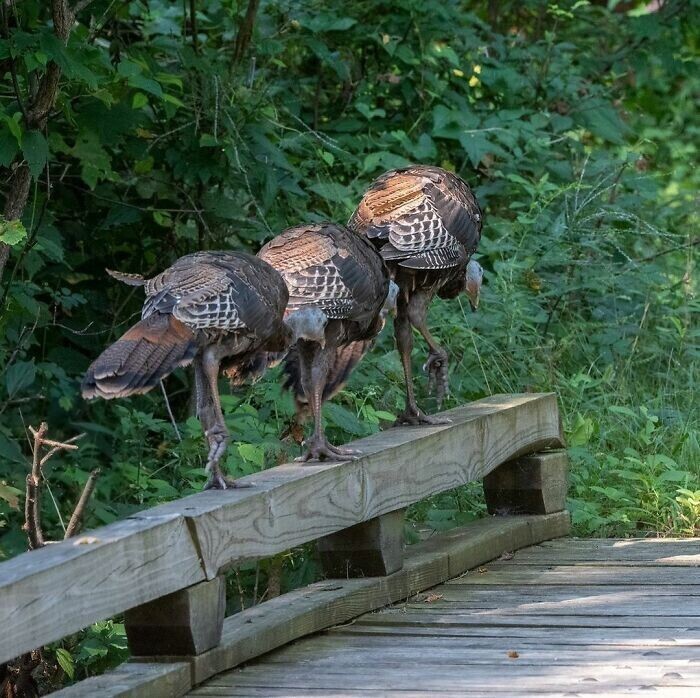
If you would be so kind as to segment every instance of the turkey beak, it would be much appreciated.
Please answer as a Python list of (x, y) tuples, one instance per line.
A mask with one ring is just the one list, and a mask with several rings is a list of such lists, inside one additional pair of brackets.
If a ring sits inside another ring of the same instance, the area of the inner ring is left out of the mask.
[(468, 280), (466, 286), (466, 292), (472, 312), (476, 312), (478, 308), (479, 304), (479, 299), (480, 295), (479, 290), (479, 284), (472, 280)]

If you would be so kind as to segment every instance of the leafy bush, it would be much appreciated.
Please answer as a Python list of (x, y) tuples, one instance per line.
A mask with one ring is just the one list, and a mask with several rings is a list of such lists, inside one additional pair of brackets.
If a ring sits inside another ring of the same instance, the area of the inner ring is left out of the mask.
[[(88, 432), (79, 453), (57, 457), (46, 474), (55, 497), (44, 502), (48, 531), (61, 528), (60, 502), (73, 502), (92, 467), (103, 465), (90, 523), (99, 524), (202, 487), (202, 430), (191, 415), (187, 373), (169, 378), (168, 389), (182, 439), (178, 440), (159, 393), (123, 402), (85, 404), (79, 397), (79, 378), (91, 359), (132, 321), (140, 306), (139, 294), (106, 278), (104, 267), (151, 274), (178, 256), (199, 248), (255, 249), (278, 230), (301, 220), (346, 219), (369, 181), (386, 169), (417, 160), (454, 169), (473, 185), (488, 214), (479, 256), (488, 276), (481, 310), (473, 316), (460, 301), (435, 303), (430, 320), (451, 354), (452, 405), (495, 392), (558, 391), (573, 461), (571, 500), (576, 530), (583, 534), (627, 535), (639, 530), (686, 534), (698, 531), (698, 418), (695, 394), (699, 338), (693, 270), (698, 218), (693, 206), (698, 187), (695, 52), (698, 40), (697, 2), (668, 1), (660, 12), (612, 12), (603, 3), (535, 0), (495, 3), (397, 1), (361, 2), (269, 0), (260, 4), (249, 44), (244, 39), (245, 4), (228, 0), (197, 3), (196, 19), (184, 14), (184, 3), (96, 0), (80, 13), (65, 45), (55, 38), (48, 2), (27, 1), (6, 12), (0, 57), (8, 86), (1, 95), (0, 163), (8, 169), (1, 186), (10, 206), (12, 178), (25, 162), (33, 178), (21, 222), (2, 222), (0, 246), (11, 253), (0, 284), (0, 545), (5, 556), (24, 550), (19, 500), (26, 470), (25, 428), (46, 418), (57, 435)], [(251, 389), (225, 397), (224, 407), (234, 438), (226, 466), (236, 476), (283, 461), (297, 451), (290, 439), (279, 440), (293, 412), (273, 373)], [(334, 438), (364, 435), (389, 421), (402, 401), (401, 369), (388, 331), (326, 415)], [(415, 515), (441, 527), (482, 511), (477, 493), (466, 491), (417, 506)], [(57, 99), (45, 129), (29, 129), (22, 113), (52, 63), (62, 70)]]

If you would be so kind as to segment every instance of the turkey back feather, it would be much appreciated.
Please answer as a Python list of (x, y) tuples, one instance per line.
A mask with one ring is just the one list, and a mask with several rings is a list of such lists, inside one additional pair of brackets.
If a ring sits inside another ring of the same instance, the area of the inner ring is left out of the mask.
[(83, 397), (90, 399), (98, 397), (110, 399), (145, 393), (157, 385), (165, 377), (178, 367), (189, 365), (198, 349), (193, 331), (171, 315), (156, 312), (132, 326), (120, 339), (105, 350), (88, 368), (81, 387)]

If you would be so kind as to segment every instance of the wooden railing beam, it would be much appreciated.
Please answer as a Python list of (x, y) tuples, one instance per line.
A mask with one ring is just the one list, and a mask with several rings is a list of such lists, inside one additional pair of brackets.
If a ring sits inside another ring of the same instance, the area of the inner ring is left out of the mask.
[(422, 499), (483, 477), (506, 461), (525, 454), (563, 445), (556, 396), (552, 394), (498, 395), (443, 413), (453, 420), (449, 425), (393, 428), (352, 444), (363, 454), (353, 461), (307, 465), (289, 464), (243, 478), (248, 488), (200, 493), (132, 516), (124, 521), (62, 543), (20, 555), (0, 566), (0, 662), (61, 638), (92, 623), (217, 576), (234, 564), (270, 556), (396, 511)]

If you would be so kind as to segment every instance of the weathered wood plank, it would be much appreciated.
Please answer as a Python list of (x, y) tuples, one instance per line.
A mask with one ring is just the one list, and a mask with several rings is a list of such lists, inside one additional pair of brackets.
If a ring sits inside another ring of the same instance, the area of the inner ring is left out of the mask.
[(373, 617), (363, 617), (364, 625), (421, 625), (434, 627), (451, 625), (468, 626), (498, 626), (505, 628), (520, 626), (529, 627), (533, 626), (559, 628), (579, 627), (620, 628), (642, 628), (669, 629), (680, 632), (688, 631), (695, 635), (700, 628), (700, 618), (696, 617), (687, 618), (681, 615), (671, 616), (621, 616), (561, 614), (556, 615), (530, 614), (517, 615), (510, 611), (458, 612), (420, 610), (416, 609), (404, 610), (391, 608)]
[(252, 559), (269, 556), (407, 506), (421, 499), (483, 477), (505, 461), (530, 452), (563, 445), (555, 394), (527, 394), (490, 397), (444, 413), (453, 421), (449, 425), (394, 428), (357, 441), (351, 445), (363, 455), (352, 461), (308, 465), (287, 464), (242, 479), (251, 488), (203, 493), (159, 507), (145, 514), (159, 515), (175, 511), (185, 513), (194, 528), (210, 579), (230, 565)]
[(573, 564), (600, 565), (647, 565), (700, 566), (700, 538), (678, 539), (656, 539), (572, 539), (564, 544), (557, 541), (549, 541), (520, 552), (509, 562), (514, 565), (523, 564), (542, 564), (542, 562), (552, 562), (554, 556), (558, 565)]
[(647, 628), (629, 628), (567, 627), (557, 628), (525, 625), (508, 627), (507, 635), (500, 625), (417, 625), (367, 624), (362, 617), (355, 622), (333, 630), (333, 634), (346, 635), (366, 635), (394, 637), (397, 642), (402, 642), (404, 637), (428, 637), (463, 638), (469, 642), (489, 642), (494, 639), (510, 638), (514, 641), (531, 642), (541, 644), (547, 642), (556, 642), (563, 645), (587, 645), (591, 644), (612, 645), (626, 645), (632, 647), (700, 647), (700, 632), (695, 628), (679, 628), (676, 632), (654, 626)]
[(501, 515), (508, 514), (546, 514), (564, 510), (568, 485), (568, 454), (563, 450), (524, 456), (503, 464), (487, 475), (483, 480), (484, 493), (489, 513)]
[(289, 464), (246, 478), (253, 488), (201, 493), (134, 516), (80, 538), (37, 550), (0, 564), (0, 627), (8, 630), (0, 635), (0, 663), (39, 645), (54, 641), (91, 623), (207, 579), (212, 579), (229, 565), (249, 559), (269, 556), (406, 506), (425, 497), (482, 477), (504, 461), (535, 450), (562, 445), (556, 398), (552, 393), (509, 396), (494, 396), (448, 412), (454, 423), (444, 426), (392, 429), (354, 443), (364, 455), (354, 461), (304, 466)]
[(190, 666), (187, 662), (181, 661), (167, 664), (159, 663), (122, 664), (114, 670), (103, 675), (87, 679), (67, 688), (51, 694), (56, 698), (94, 698), (98, 696), (105, 698), (153, 698), (164, 697), (173, 698), (184, 695), (191, 686)]
[[(527, 599), (517, 598), (510, 594), (494, 594), (491, 598), (482, 597), (477, 600), (464, 593), (470, 587), (459, 587), (455, 585), (448, 585), (438, 593), (441, 597), (428, 605), (421, 601), (409, 601), (401, 607), (406, 610), (428, 610), (449, 613), (472, 612), (476, 614), (487, 615), (492, 612), (500, 612), (521, 615), (533, 614), (540, 615), (605, 615), (624, 616), (628, 615), (655, 616), (676, 616), (680, 613), (687, 618), (700, 616), (700, 596), (665, 596), (657, 597), (650, 594), (627, 598), (624, 594), (615, 596), (605, 595), (552, 599), (544, 595)], [(654, 604), (649, 603), (649, 598), (654, 598)]]
[(474, 522), (435, 539), (407, 548), (403, 570), (384, 578), (337, 580), (322, 582), (277, 598), (225, 619), (222, 640), (220, 646), (193, 659), (193, 681), (198, 684), (214, 674), (242, 663), (300, 637), (348, 620), (365, 612), (411, 596), (416, 592), (439, 584), (460, 569), (459, 564), (478, 565), (501, 554), (506, 546), (530, 545), (547, 537), (566, 534), (569, 526), (568, 513), (562, 512), (546, 516), (492, 518)]
[(486, 643), (497, 642), (507, 638), (515, 642), (529, 642), (539, 644), (550, 642), (564, 646), (571, 645), (589, 647), (603, 645), (653, 648), (664, 647), (700, 646), (700, 632), (696, 629), (681, 628), (671, 631), (665, 628), (596, 628), (567, 627), (559, 628), (530, 626), (508, 627), (507, 634), (501, 626), (428, 625), (420, 626), (385, 624), (366, 625), (361, 617), (354, 623), (333, 629), (332, 633), (345, 636), (360, 635), (383, 636), (394, 638), (395, 642), (403, 642), (403, 638), (420, 637), (445, 638), (463, 638), (465, 642)]
[[(632, 694), (629, 690), (613, 691), (604, 686), (600, 688), (591, 687), (583, 689), (578, 686), (575, 691), (563, 692), (557, 688), (547, 687), (538, 688), (535, 693), (530, 689), (522, 690), (512, 685), (506, 688), (496, 687), (465, 687), (458, 691), (442, 691), (432, 694), (444, 698), (457, 698), (485, 696), (502, 696), (506, 698), (533, 698), (533, 695), (545, 695), (549, 698), (586, 698), (590, 696), (603, 696), (607, 698), (629, 698)], [(329, 698), (328, 689), (304, 688), (290, 688), (267, 687), (261, 688), (253, 686), (235, 687), (204, 686), (197, 689), (196, 693), (188, 694), (194, 696), (214, 696), (230, 698), (314, 698)], [(332, 691), (332, 698), (362, 698), (373, 695), (390, 698), (426, 698), (425, 691), (380, 689), (376, 690), (369, 688), (355, 690), (344, 688), (337, 688)], [(663, 698), (694, 698), (694, 690), (678, 687), (663, 687)], [(656, 690), (654, 686), (650, 685), (644, 688), (644, 692)]]
[(666, 667), (665, 671), (688, 667), (697, 657), (697, 647), (676, 648), (650, 651), (644, 648), (632, 649), (628, 647), (610, 649), (566, 648), (556, 645), (530, 645), (504, 640), (501, 645), (473, 647), (466, 643), (461, 646), (445, 639), (438, 641), (428, 638), (408, 642), (404, 637), (400, 643), (389, 637), (369, 638), (372, 642), (361, 636), (350, 637), (346, 636), (330, 637), (324, 636), (288, 646), (266, 657), (265, 664), (291, 666), (301, 662), (306, 669), (323, 670), (328, 666), (343, 667), (363, 664), (369, 666), (378, 661), (385, 665), (404, 662), (409, 663), (418, 656), (423, 663), (433, 666), (449, 666), (481, 664), (497, 665), (515, 663), (509, 652), (518, 651), (517, 664), (531, 666), (615, 666), (621, 663), (627, 666)]
[[(336, 669), (329, 667), (317, 673), (299, 665), (295, 668), (282, 665), (261, 664), (234, 670), (214, 677), (208, 682), (207, 686), (236, 687), (256, 686), (260, 687), (275, 686), (289, 689), (310, 688), (342, 689), (351, 686), (356, 689), (396, 689), (415, 690), (418, 686), (428, 695), (440, 691), (479, 687), (488, 691), (494, 688), (504, 689), (516, 685), (522, 690), (528, 688), (533, 691), (546, 687), (560, 691), (566, 689), (591, 688), (586, 684), (594, 684), (607, 693), (612, 690), (642, 690), (644, 686), (671, 687), (700, 687), (700, 669), (687, 667), (680, 671), (666, 671), (662, 668), (626, 665), (610, 667), (608, 671), (594, 665), (586, 667), (564, 666), (552, 666), (545, 672), (539, 667), (520, 665), (514, 660), (508, 664), (478, 665), (466, 669), (460, 666), (439, 666), (433, 672), (425, 659), (414, 655), (412, 661), (405, 660), (395, 665), (385, 664), (377, 657), (371, 668), (366, 665)], [(189, 695), (203, 695), (196, 690)]]
[(327, 578), (341, 578), (379, 576), (385, 576), (401, 569), (403, 565), (404, 543), (405, 534), (404, 529), (405, 510), (401, 509), (380, 516), (318, 540), (317, 547), (324, 574)]
[(197, 655), (216, 646), (220, 642), (226, 605), (225, 579), (223, 575), (173, 593), (127, 611), (125, 615), (125, 627), (130, 650), (133, 656), (182, 656)]
[(57, 640), (94, 622), (205, 579), (204, 571), (184, 518), (176, 514), (145, 519), (134, 517), (60, 543), (20, 555), (0, 565), (0, 662), (10, 659), (39, 645)]
[(472, 571), (450, 581), (449, 584), (478, 585), (572, 585), (628, 585), (626, 584), (659, 586), (670, 585), (690, 585), (697, 586), (699, 578), (698, 571), (693, 568), (682, 567), (626, 566), (592, 566), (581, 564), (574, 569), (570, 566), (551, 564), (513, 566), (506, 563), (492, 563), (486, 567), (484, 572)]

